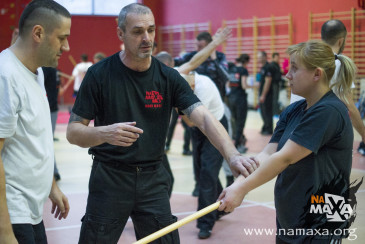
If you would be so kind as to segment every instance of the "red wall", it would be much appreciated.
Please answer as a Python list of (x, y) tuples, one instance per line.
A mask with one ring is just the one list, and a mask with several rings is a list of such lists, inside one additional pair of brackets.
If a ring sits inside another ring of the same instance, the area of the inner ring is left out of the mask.
[(21, 14), (29, 0), (1, 0), (0, 3), (0, 50), (2, 50), (6, 48), (10, 45), (12, 32), (14, 28), (18, 25), (18, 21)]
[[(223, 0), (185, 0), (181, 1), (163, 0), (146, 0), (143, 2), (147, 5), (154, 4), (149, 7), (151, 7), (153, 12), (163, 16), (159, 25), (172, 25), (211, 21), (212, 25), (212, 31), (214, 31), (222, 25), (222, 20), (234, 20), (238, 18), (245, 19), (250, 19), (255, 16), (259, 18), (268, 17), (272, 15), (279, 16), (286, 16), (291, 13), (293, 17), (294, 43), (306, 41), (308, 37), (308, 26), (309, 12), (316, 13), (322, 13), (332, 11), (349, 11), (352, 7), (357, 8), (358, 0), (290, 0), (257, 0), (253, 1), (237, 0), (221, 1)], [(162, 10), (159, 6), (163, 6)]]
[[(328, 12), (329, 10), (338, 11), (347, 11), (354, 7), (357, 8), (357, 0), (297, 0), (293, 1), (281, 0), (257, 0), (253, 1), (235, 0), (226, 1), (216, 0), (185, 0), (181, 1), (173, 0), (144, 0), (143, 3), (150, 7), (154, 13), (157, 26), (162, 25), (170, 25), (212, 21), (212, 32), (222, 25), (222, 20), (248, 19), (254, 16), (260, 17), (281, 16), (291, 13), (293, 16), (294, 42), (306, 41), (308, 36), (308, 12), (319, 13)], [(120, 50), (120, 42), (117, 37), (116, 32), (117, 25), (114, 17), (86, 16), (73, 16), (72, 21), (71, 34), (69, 41), (71, 49), (69, 53), (64, 53), (60, 61), (59, 68), (66, 73), (71, 74), (73, 66), (68, 57), (70, 54), (79, 63), (79, 58), (82, 53), (87, 53), (91, 60), (95, 52), (101, 51), (108, 55), (110, 55)], [(0, 5), (0, 49), (2, 50), (9, 46), (11, 37), (12, 28), (17, 25), (20, 14), (29, 0), (1, 0)], [(71, 87), (65, 95), (64, 100), (67, 103), (72, 102), (71, 95), (72, 91)]]
[[(78, 16), (72, 16), (71, 34), (69, 38), (70, 52), (64, 53), (60, 60), (58, 68), (62, 71), (68, 74), (72, 74), (73, 66), (69, 58), (70, 54), (77, 63), (81, 61), (80, 58), (81, 54), (86, 53), (89, 57), (89, 61), (93, 62), (93, 57), (96, 52), (103, 52), (108, 56), (120, 50), (120, 42), (117, 36), (117, 26), (116, 17)], [(71, 86), (66, 92), (64, 96), (64, 102), (68, 103), (72, 102), (72, 96), (73, 90)]]

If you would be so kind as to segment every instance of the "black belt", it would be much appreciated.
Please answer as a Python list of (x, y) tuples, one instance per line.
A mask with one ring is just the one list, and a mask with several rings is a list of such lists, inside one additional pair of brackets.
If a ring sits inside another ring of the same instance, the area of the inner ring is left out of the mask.
[(129, 172), (139, 172), (152, 171), (156, 170), (159, 166), (160, 164), (144, 166), (142, 165), (129, 165), (121, 163), (115, 162), (100, 162), (99, 160), (99, 162), (109, 166), (110, 167), (117, 169), (120, 169)]

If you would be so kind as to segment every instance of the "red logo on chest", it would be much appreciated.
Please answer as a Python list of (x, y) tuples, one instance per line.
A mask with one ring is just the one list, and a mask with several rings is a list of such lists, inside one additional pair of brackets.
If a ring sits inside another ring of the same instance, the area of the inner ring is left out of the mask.
[(162, 102), (163, 98), (159, 93), (158, 91), (146, 91), (146, 97), (145, 95), (146, 102), (145, 107), (148, 108), (158, 108), (162, 107)]

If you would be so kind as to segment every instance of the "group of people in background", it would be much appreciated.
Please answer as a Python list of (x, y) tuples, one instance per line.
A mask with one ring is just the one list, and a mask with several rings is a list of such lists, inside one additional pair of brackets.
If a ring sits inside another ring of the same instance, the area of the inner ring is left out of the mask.
[[(197, 220), (198, 238), (205, 239), (211, 236), (215, 222), (241, 204), (244, 197), (248, 192), (277, 176), (275, 199), (278, 229), (309, 228), (324, 228), (323, 223), (316, 218), (304, 226), (302, 218), (308, 214), (307, 203), (311, 195), (320, 191), (323, 184), (328, 184), (328, 192), (347, 198), (347, 192), (339, 191), (331, 182), (340, 182), (345, 188), (349, 186), (352, 159), (353, 127), (365, 138), (365, 126), (357, 122), (356, 111), (352, 110), (349, 94), (356, 70), (354, 63), (342, 53), (347, 33), (338, 20), (327, 21), (322, 28), (323, 41), (309, 41), (288, 47), (287, 52), (290, 57), (290, 69), (286, 76), (293, 93), (305, 97), (284, 109), (274, 130), (273, 115), (278, 109), (276, 102), (281, 76), (277, 53), (273, 53), (273, 62), (269, 63), (265, 51), (258, 52), (258, 60), (261, 65), (259, 83), (249, 84), (247, 65), (251, 58), (246, 54), (240, 55), (230, 70), (224, 54), (215, 49), (230, 36), (230, 28), (222, 28), (212, 37), (207, 31), (197, 35), (197, 50), (174, 59), (166, 52), (152, 57), (156, 27), (153, 13), (146, 5), (134, 3), (124, 7), (119, 14), (117, 34), (125, 49), (107, 57), (96, 55), (103, 60), (92, 65), (84, 55), (68, 80), (74, 80), (75, 103), (72, 109), (66, 135), (71, 144), (88, 148), (93, 160), (89, 183), (89, 194), (80, 232), (79, 243), (117, 243), (130, 216), (133, 222), (136, 238), (140, 239), (178, 220), (172, 215), (169, 198), (172, 190), (172, 180), (164, 165), (166, 154), (166, 140), (173, 112), (181, 116), (191, 133), (193, 162), (196, 185), (194, 191), (198, 199), (198, 211), (220, 199), (219, 211), (213, 211)], [(2, 109), (0, 116), (0, 243), (48, 243), (42, 218), (44, 202), (49, 197), (53, 203), (52, 211), (58, 219), (66, 218), (70, 208), (67, 197), (58, 189), (53, 143), (52, 113), (58, 110), (53, 105), (59, 93), (56, 68), (61, 54), (70, 50), (67, 38), (70, 34), (71, 15), (63, 6), (51, 0), (33, 0), (24, 10), (20, 19), (18, 37), (12, 45), (0, 54), (0, 101)], [(259, 87), (259, 104), (263, 120), (262, 135), (272, 135), (269, 144), (257, 155), (251, 158), (243, 155), (247, 150), (244, 130), (248, 108), (246, 88)], [(324, 236), (308, 235), (276, 235), (277, 243), (307, 242), (324, 239), (330, 243), (339, 243), (344, 235), (329, 234)], [(180, 243), (178, 229), (160, 238), (160, 243)], [(222, 165), (226, 169), (227, 187), (223, 188), (218, 176)], [(43, 69), (44, 81), (52, 79), (52, 84), (39, 82), (39, 67), (53, 67)], [(338, 33), (332, 38), (323, 38), (329, 33)], [(347, 228), (347, 221), (336, 228)], [(49, 103), (46, 97), (52, 94), (52, 98)], [(348, 110), (356, 115), (350, 118)], [(90, 126), (90, 120), (94, 120), (94, 126)], [(52, 90), (43, 89), (51, 85)], [(287, 211), (289, 206), (296, 210)], [(229, 136), (231, 120), (233, 125)]]

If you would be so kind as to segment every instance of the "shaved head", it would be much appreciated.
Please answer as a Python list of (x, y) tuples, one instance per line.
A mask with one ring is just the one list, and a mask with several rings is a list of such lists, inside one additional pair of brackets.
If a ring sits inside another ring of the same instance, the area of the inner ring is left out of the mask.
[(34, 0), (28, 4), (24, 10), (20, 18), (19, 23), (19, 36), (24, 36), (32, 30), (35, 25), (41, 25), (45, 30), (47, 32), (56, 28), (57, 28), (60, 23), (61, 16), (68, 18), (71, 18), (71, 16), (67, 9), (62, 6), (56, 2), (52, 0)]
[(340, 20), (334, 19), (326, 22), (322, 25), (321, 32), (321, 39), (325, 42), (330, 45), (334, 45), (340, 38), (345, 38), (347, 34), (347, 31), (345, 25)]

